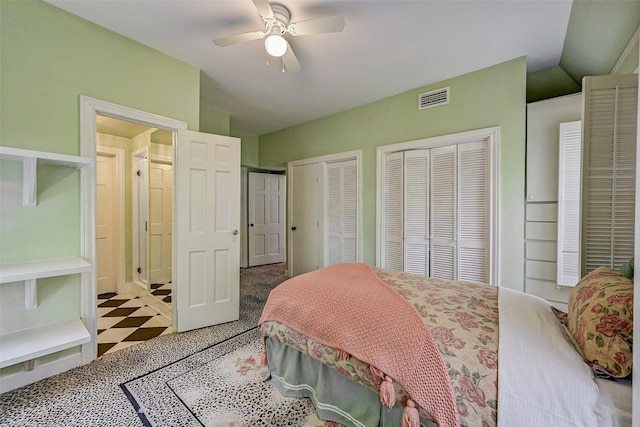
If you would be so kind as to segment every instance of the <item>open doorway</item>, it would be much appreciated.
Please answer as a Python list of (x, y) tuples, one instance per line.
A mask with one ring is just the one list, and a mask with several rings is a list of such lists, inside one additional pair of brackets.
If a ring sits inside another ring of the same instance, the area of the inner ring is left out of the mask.
[[(172, 327), (177, 333), (235, 320), (239, 318), (240, 198), (240, 138), (196, 132), (187, 129), (187, 123), (81, 95), (80, 106), (81, 155), (97, 161), (97, 116), (104, 116), (168, 131), (173, 135), (174, 196), (173, 211), (172, 308), (171, 313)], [(82, 200), (88, 207), (83, 216), (82, 256), (92, 265), (96, 265), (96, 176), (86, 170), (81, 185)], [(82, 362), (87, 363), (96, 359), (98, 344), (96, 268), (83, 282), (81, 317), (91, 335), (91, 341), (82, 345)], [(126, 307), (122, 301), (113, 305)]]
[(172, 331), (172, 308), (173, 152), (174, 132), (96, 114), (96, 207), (97, 305), (97, 327), (98, 357)]

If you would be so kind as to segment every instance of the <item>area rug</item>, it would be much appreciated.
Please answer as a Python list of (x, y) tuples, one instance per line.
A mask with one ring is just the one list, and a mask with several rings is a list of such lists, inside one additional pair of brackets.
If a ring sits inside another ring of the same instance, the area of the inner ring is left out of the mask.
[(262, 342), (259, 330), (254, 328), (133, 380), (120, 385), (146, 426), (232, 426), (236, 427), (263, 426), (289, 426), (320, 427), (325, 425), (317, 416), (311, 399), (283, 397), (266, 379), (268, 369), (260, 365)]

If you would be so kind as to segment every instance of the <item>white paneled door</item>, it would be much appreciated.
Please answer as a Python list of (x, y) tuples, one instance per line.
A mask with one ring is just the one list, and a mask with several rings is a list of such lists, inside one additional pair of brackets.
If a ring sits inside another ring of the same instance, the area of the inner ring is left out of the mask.
[(298, 165), (291, 168), (292, 174), (290, 181), (292, 196), (291, 219), (290, 219), (293, 249), (289, 261), (292, 276), (296, 276), (319, 268), (319, 193), (320, 189), (319, 182), (319, 163), (312, 163)]
[(286, 177), (283, 175), (249, 172), (248, 192), (249, 196), (248, 211), (249, 229), (248, 227), (249, 266), (255, 266), (283, 262), (285, 257), (285, 213)]
[(96, 277), (98, 294), (116, 292), (116, 244), (115, 240), (116, 226), (116, 196), (115, 165), (115, 156), (99, 155), (96, 158), (96, 238), (97, 270)]
[(176, 313), (174, 310), (174, 325), (179, 332), (239, 319), (240, 201), (240, 139), (188, 131), (178, 131), (177, 157), (174, 163), (176, 176), (175, 207), (176, 218), (180, 218), (175, 227), (175, 242)]
[(172, 278), (172, 259), (173, 201), (173, 165), (158, 163), (152, 161), (149, 170), (149, 211), (148, 215), (149, 247), (149, 272), (151, 283), (169, 283)]

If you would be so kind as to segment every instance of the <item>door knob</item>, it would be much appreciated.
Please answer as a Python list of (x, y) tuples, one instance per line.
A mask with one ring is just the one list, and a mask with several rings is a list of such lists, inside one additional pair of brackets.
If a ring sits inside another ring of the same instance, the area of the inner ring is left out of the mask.
[(232, 232), (233, 235), (238, 235), (238, 233), (239, 233), (237, 229), (234, 229)]
[(250, 227), (253, 227), (254, 225), (255, 224), (250, 224)]
[(293, 231), (295, 231), (297, 228), (298, 227), (292, 226), (291, 229)]

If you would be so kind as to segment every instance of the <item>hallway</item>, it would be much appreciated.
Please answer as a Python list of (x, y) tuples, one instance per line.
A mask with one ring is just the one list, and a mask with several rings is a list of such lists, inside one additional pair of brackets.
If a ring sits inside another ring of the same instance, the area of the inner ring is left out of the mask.
[(97, 306), (98, 326), (97, 334), (98, 346), (98, 358), (104, 354), (111, 353), (158, 336), (175, 332), (171, 326), (171, 320), (140, 298), (129, 294), (119, 295), (115, 293), (105, 293), (98, 296)]

